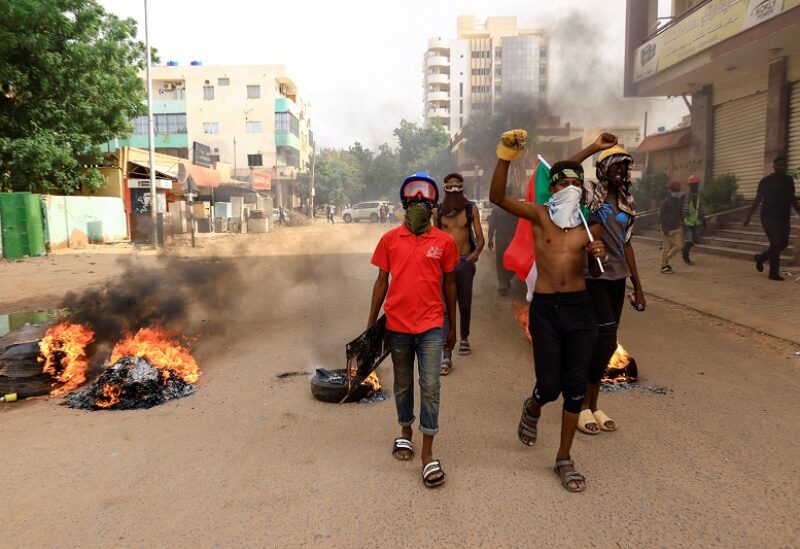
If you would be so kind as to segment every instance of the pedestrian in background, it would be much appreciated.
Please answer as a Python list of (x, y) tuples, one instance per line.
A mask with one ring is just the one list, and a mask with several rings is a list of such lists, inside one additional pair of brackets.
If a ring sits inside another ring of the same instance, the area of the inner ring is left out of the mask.
[(493, 205), (491, 214), (489, 219), (488, 240), (488, 248), (495, 251), (495, 261), (498, 286), (498, 294), (501, 296), (506, 296), (510, 288), (510, 283), (515, 273), (504, 268), (504, 257), (506, 250), (514, 236), (516, 230), (518, 218), (512, 214), (507, 212), (498, 206)]
[(698, 176), (693, 174), (688, 179), (688, 190), (683, 203), (684, 243), (682, 253), (684, 263), (688, 266), (693, 266), (690, 256), (691, 248), (699, 242), (699, 225), (705, 227), (706, 223), (704, 212), (704, 207), (699, 190), (700, 180)]
[(661, 204), (660, 209), (660, 220), (663, 240), (662, 242), (661, 273), (666, 274), (671, 274), (674, 272), (670, 264), (670, 260), (681, 251), (683, 244), (683, 219), (682, 215), (683, 205), (681, 191), (681, 183), (677, 181), (672, 181), (669, 185), (670, 196), (665, 199)]
[(790, 219), (792, 206), (800, 215), (800, 205), (796, 196), (794, 180), (787, 172), (787, 162), (785, 157), (780, 156), (775, 159), (773, 165), (773, 173), (763, 178), (758, 185), (757, 194), (745, 219), (743, 225), (748, 226), (753, 213), (763, 201), (760, 214), (761, 223), (770, 243), (769, 248), (763, 252), (754, 256), (755, 261), (758, 272), (763, 272), (765, 261), (769, 261), (769, 279), (779, 281), (785, 280), (779, 273), (780, 261), (780, 254), (788, 245), (791, 226)]

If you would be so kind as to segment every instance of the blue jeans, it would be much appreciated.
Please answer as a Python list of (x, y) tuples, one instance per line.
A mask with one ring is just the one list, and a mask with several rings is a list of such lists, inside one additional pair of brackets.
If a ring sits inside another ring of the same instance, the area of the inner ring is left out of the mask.
[(441, 328), (434, 328), (420, 334), (410, 334), (387, 331), (393, 364), (394, 378), (394, 393), (398, 422), (402, 426), (412, 426), (415, 420), (414, 411), (414, 391), (413, 384), (415, 355), (419, 366), (420, 406), (420, 433), (432, 436), (438, 434), (438, 419), (440, 400), (440, 366), (443, 346)]

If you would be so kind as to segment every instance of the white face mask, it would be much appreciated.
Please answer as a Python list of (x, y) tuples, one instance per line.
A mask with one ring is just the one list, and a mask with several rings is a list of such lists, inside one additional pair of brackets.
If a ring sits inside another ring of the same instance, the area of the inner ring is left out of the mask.
[(580, 209), (580, 201), (582, 197), (582, 188), (573, 185), (569, 186), (553, 194), (547, 205), (550, 217), (554, 224), (563, 229), (570, 229), (576, 227), (581, 224)]
[(462, 184), (454, 184), (449, 186), (445, 186), (445, 191), (450, 193), (455, 192), (462, 192), (464, 188)]

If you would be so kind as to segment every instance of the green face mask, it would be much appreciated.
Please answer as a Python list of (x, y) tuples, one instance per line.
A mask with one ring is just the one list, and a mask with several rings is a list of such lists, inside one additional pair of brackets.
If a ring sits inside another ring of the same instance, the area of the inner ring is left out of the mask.
[(428, 231), (430, 227), (430, 218), (431, 212), (425, 205), (418, 203), (414, 203), (407, 210), (405, 218), (405, 223), (408, 229), (416, 235), (420, 235)]

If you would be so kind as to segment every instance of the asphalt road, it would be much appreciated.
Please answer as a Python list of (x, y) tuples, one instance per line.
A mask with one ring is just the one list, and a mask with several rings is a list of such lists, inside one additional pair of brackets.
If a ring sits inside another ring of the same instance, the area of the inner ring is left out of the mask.
[[(796, 547), (800, 542), (799, 356), (784, 342), (652, 298), (647, 313), (624, 312), (620, 340), (638, 361), (643, 384), (670, 388), (666, 397), (640, 390), (601, 395), (601, 406), (621, 427), (617, 433), (576, 437), (572, 456), (589, 481), (584, 494), (565, 493), (552, 470), (558, 439), (560, 403), (545, 407), (536, 447), (526, 448), (515, 437), (522, 402), (529, 395), (533, 381), (531, 348), (511, 314), (510, 300), (496, 297), (492, 259), (488, 252), (479, 264), (472, 332), (473, 355), (456, 359), (454, 373), (444, 379), (439, 433), (434, 450), (449, 476), (446, 485), (433, 491), (422, 486), (420, 461), (400, 463), (390, 456), (391, 441), (399, 434), (392, 400), (376, 404), (329, 405), (312, 400), (307, 374), (279, 380), (278, 374), (343, 366), (344, 344), (364, 328), (375, 269), (369, 265), (369, 251), (381, 233), (379, 227), (360, 225), (315, 226), (222, 242), (191, 254), (194, 261), (204, 254), (224, 252), (230, 296), (229, 305), (198, 312), (209, 325), (195, 352), (203, 371), (196, 395), (145, 411), (83, 412), (68, 409), (55, 399), (0, 405), (3, 476), (0, 514), (4, 547), (226, 547), (231, 546), (306, 547)], [(1, 298), (0, 306), (22, 301), (54, 306), (56, 297), (47, 281), (63, 260), (56, 258), (31, 272), (33, 290), (19, 299)], [(389, 362), (378, 370), (388, 388), (392, 381)], [(1, 285), (19, 276), (12, 268), (0, 272)], [(76, 278), (73, 286), (96, 284), (99, 277)], [(105, 267), (109, 277), (121, 267)]]

